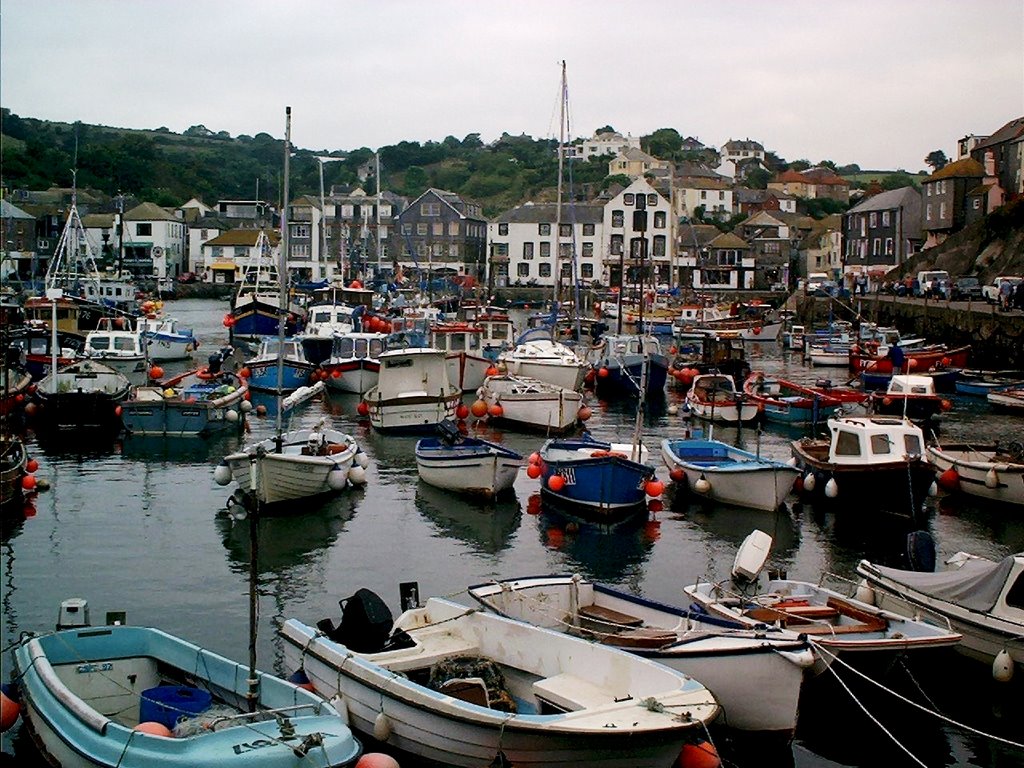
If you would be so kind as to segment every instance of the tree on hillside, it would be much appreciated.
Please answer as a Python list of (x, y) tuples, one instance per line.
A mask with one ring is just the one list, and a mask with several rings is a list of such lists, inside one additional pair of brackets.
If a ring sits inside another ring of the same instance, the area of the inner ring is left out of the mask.
[(928, 154), (924, 160), (925, 164), (932, 167), (933, 171), (937, 171), (940, 170), (947, 165), (949, 161), (943, 150), (934, 150)]
[(675, 159), (682, 149), (683, 138), (674, 128), (662, 128), (655, 131), (650, 135), (641, 138), (641, 146), (645, 147), (645, 151), (658, 158), (667, 159)]
[(596, 130), (594, 134), (614, 133), (618, 133), (611, 125), (606, 125)]
[(898, 189), (910, 186), (917, 188), (918, 184), (915, 178), (902, 169), (888, 175), (881, 179), (880, 185), (882, 189), (886, 191)]
[(789, 170), (802, 171), (807, 170), (812, 167), (811, 162), (805, 159), (800, 159), (792, 162), (788, 164)]
[(772, 173), (762, 168), (757, 167), (749, 169), (745, 174), (744, 178), (746, 185), (752, 189), (767, 189), (767, 184), (772, 178)]

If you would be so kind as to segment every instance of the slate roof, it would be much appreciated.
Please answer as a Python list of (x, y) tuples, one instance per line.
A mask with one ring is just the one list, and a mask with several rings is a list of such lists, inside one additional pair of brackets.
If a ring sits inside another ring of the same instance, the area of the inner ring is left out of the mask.
[[(553, 223), (556, 218), (557, 203), (527, 203), (504, 212), (493, 221), (499, 223)], [(589, 204), (562, 204), (563, 223), (602, 223), (604, 206)]]
[(740, 237), (732, 232), (722, 233), (709, 242), (709, 246), (714, 248), (727, 249), (750, 249), (750, 245)]
[(1019, 138), (1024, 137), (1024, 116), (1011, 120), (986, 139), (975, 146), (972, 152), (983, 149)]
[(741, 222), (740, 226), (784, 226), (785, 222), (764, 211), (759, 211), (751, 216), (747, 219)]
[(4, 219), (20, 219), (35, 220), (34, 216), (14, 205), (5, 199), (0, 199), (0, 216)]
[(716, 226), (707, 224), (693, 224), (692, 226), (686, 222), (680, 222), (677, 232), (678, 240), (682, 248), (686, 248), (691, 245), (695, 238), (698, 246), (703, 246), (708, 244), (721, 234), (719, 229)]
[(81, 220), (84, 227), (89, 228), (111, 228), (114, 224), (114, 213), (96, 213), (81, 216)]
[(763, 145), (758, 142), (749, 139), (743, 140), (733, 140), (731, 139), (723, 145), (723, 148), (728, 148), (734, 150), (745, 150), (764, 151)]
[(183, 221), (170, 213), (165, 209), (151, 202), (145, 202), (124, 213), (124, 219), (127, 221), (172, 221), (178, 222)]
[(905, 209), (904, 224), (904, 230), (905, 236), (911, 239), (921, 239), (921, 215), (922, 201), (920, 193), (910, 186), (888, 191), (867, 198), (847, 212), (847, 216), (857, 213), (891, 210), (901, 208)]

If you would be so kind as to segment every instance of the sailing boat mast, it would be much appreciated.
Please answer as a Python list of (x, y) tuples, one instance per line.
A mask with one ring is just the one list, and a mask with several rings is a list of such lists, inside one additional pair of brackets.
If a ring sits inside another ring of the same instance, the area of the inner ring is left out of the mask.
[(278, 279), (280, 288), (278, 330), (277, 387), (276, 431), (278, 452), (281, 451), (282, 416), (281, 397), (283, 390), (283, 357), (285, 330), (288, 302), (288, 284), (287, 257), (289, 246), (288, 227), (289, 209), (289, 178), (291, 110), (289, 105), (286, 109), (286, 125), (284, 145), (283, 210), (281, 218), (281, 240), (278, 257)]
[(554, 249), (554, 299), (556, 312), (561, 299), (561, 267), (560, 263), (561, 249), (560, 250), (563, 186), (564, 146), (566, 117), (565, 108), (567, 97), (566, 65), (563, 59), (561, 65), (560, 112), (559, 140), (558, 145), (558, 165), (557, 194)]

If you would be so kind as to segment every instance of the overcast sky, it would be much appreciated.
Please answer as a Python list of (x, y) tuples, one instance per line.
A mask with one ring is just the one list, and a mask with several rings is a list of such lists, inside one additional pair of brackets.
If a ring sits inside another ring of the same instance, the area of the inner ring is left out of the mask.
[(0, 4), (0, 103), (20, 116), (134, 128), (166, 127), (178, 133), (195, 124), (232, 134), (284, 136), (284, 106), (293, 106), (293, 144), (309, 150), (375, 148), (405, 140), (422, 142), (479, 133), (486, 143), (505, 133), (557, 138), (560, 60), (567, 61), (571, 136), (588, 136), (604, 124), (637, 136), (668, 126), (718, 148), (730, 138), (752, 138), (785, 159), (857, 163), (866, 169), (922, 169), (924, 156), (938, 148), (955, 157), (956, 140), (969, 133), (990, 133), (1024, 112), (1024, 2), (1020, 0), (733, 0), (729, 2), (565, 0), (468, 1), (424, 0), (3, 0)]

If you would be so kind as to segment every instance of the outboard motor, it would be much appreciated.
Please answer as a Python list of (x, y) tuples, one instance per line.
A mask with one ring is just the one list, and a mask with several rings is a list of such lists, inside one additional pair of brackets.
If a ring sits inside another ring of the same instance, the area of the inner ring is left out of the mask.
[(220, 353), (218, 352), (211, 354), (208, 358), (208, 363), (207, 370), (210, 375), (215, 375), (220, 373), (223, 359)]
[(379, 652), (384, 649), (388, 641), (393, 624), (393, 618), (389, 608), (377, 594), (365, 588), (361, 588), (347, 600), (338, 601), (343, 611), (339, 625), (335, 626), (330, 619), (324, 619), (317, 623), (317, 628), (330, 639), (356, 652), (369, 653)]

